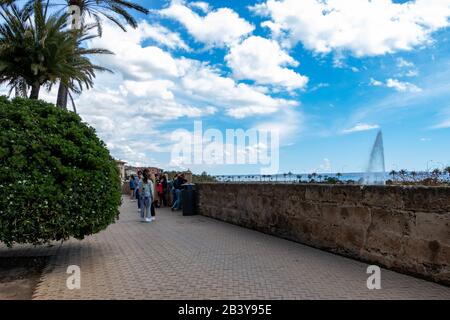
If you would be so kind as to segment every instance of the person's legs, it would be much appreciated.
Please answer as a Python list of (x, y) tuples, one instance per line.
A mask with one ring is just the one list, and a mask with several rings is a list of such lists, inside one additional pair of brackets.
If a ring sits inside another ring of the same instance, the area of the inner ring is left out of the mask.
[(173, 189), (172, 190), (172, 197), (173, 199), (171, 208), (174, 209), (175, 209), (177, 205), (177, 201), (176, 190), (175, 188)]
[(154, 203), (152, 203), (151, 206), (150, 213), (151, 211), (151, 216), (152, 220), (155, 220), (156, 216), (156, 212)]
[(178, 210), (182, 208), (182, 190), (178, 189), (176, 189), (176, 204), (175, 209)]
[(176, 200), (176, 189), (174, 188), (173, 187), (171, 191), (172, 195), (172, 206), (175, 204)]
[(166, 205), (165, 200), (164, 193), (159, 193), (160, 205), (160, 207), (164, 207)]
[(151, 205), (150, 200), (149, 198), (145, 198), (143, 202), (143, 217), (145, 220), (145, 221), (149, 222), (151, 217)]
[(163, 193), (163, 203), (166, 208), (168, 206), (167, 197), (167, 192), (165, 193)]
[(142, 200), (140, 196), (139, 190), (136, 190), (136, 197), (138, 208), (138, 212), (140, 213), (141, 217), (144, 217), (143, 207)]

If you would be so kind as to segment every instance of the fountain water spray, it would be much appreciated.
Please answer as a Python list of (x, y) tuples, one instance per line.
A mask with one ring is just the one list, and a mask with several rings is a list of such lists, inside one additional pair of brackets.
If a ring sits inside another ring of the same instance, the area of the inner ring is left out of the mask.
[(377, 135), (376, 139), (371, 152), (368, 167), (365, 176), (363, 180), (363, 184), (368, 185), (385, 185), (386, 183), (385, 166), (384, 147), (382, 133), (380, 130)]

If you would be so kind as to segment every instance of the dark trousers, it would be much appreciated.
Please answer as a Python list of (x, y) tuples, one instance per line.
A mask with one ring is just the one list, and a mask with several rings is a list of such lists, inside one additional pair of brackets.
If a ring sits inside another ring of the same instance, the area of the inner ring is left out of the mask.
[(155, 217), (156, 213), (155, 207), (155, 203), (154, 201), (151, 205), (151, 216), (154, 217)]
[(167, 200), (167, 194), (165, 193), (159, 193), (159, 196), (161, 203), (162, 206), (166, 206), (168, 205)]
[(135, 190), (135, 194), (137, 201), (138, 205), (138, 209), (141, 209), (141, 199), (139, 191), (139, 189), (137, 189)]

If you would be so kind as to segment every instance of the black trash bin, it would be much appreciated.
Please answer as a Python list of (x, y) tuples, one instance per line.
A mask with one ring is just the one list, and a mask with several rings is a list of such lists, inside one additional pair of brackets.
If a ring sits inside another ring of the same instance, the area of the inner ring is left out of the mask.
[(183, 184), (182, 197), (182, 204), (183, 216), (192, 216), (197, 214), (196, 205), (196, 191), (195, 184), (186, 183), (188, 184)]

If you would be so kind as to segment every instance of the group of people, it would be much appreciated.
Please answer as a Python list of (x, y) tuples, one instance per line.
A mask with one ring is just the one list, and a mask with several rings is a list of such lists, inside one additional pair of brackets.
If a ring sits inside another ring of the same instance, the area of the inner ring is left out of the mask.
[(137, 202), (139, 214), (142, 222), (151, 222), (156, 220), (156, 208), (165, 207), (170, 206), (172, 211), (182, 209), (182, 192), (183, 186), (187, 181), (183, 173), (177, 173), (171, 181), (167, 174), (152, 174), (149, 169), (145, 169), (142, 171), (138, 171), (136, 175), (131, 175), (129, 183), (130, 189), (131, 191), (130, 196), (132, 200)]

